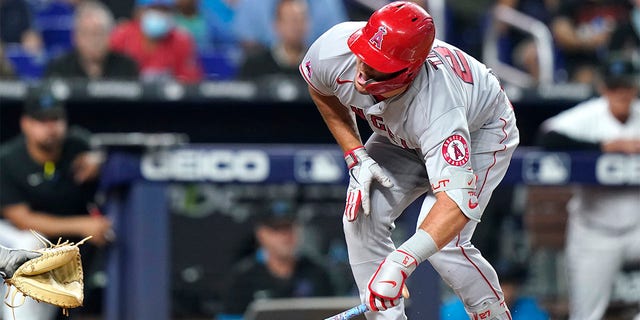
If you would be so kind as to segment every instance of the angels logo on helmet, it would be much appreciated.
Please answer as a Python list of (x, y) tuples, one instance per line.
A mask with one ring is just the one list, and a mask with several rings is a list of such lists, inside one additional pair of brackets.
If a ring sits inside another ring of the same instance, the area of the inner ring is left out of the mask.
[(382, 42), (384, 38), (384, 34), (385, 36), (387, 34), (387, 30), (385, 26), (380, 26), (377, 31), (369, 41), (371, 43), (377, 48), (380, 49), (382, 48)]

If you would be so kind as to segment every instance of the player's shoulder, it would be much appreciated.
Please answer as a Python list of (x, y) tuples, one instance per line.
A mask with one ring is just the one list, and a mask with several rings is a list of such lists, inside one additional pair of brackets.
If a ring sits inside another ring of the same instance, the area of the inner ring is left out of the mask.
[(134, 33), (138, 33), (140, 29), (138, 25), (137, 25), (135, 21), (125, 21), (121, 22), (116, 25), (111, 33), (111, 37), (125, 37), (126, 35), (130, 35)]
[(590, 123), (591, 119), (597, 119), (606, 116), (607, 110), (607, 104), (605, 99), (601, 97), (595, 97), (579, 103), (572, 107), (562, 111), (548, 120), (552, 124), (565, 124), (569, 123), (577, 125)]
[(608, 104), (607, 100), (603, 97), (594, 97), (589, 99), (588, 99), (579, 103), (573, 107), (564, 111), (563, 113), (569, 113), (584, 114), (589, 116), (593, 115), (595, 116), (598, 110), (604, 111), (608, 109)]
[(10, 177), (14, 177), (21, 172), (23, 168), (31, 162), (26, 147), (25, 137), (21, 134), (0, 145), (0, 171), (4, 177), (8, 178)]
[(314, 43), (312, 50), (317, 50), (319, 60), (330, 59), (345, 54), (350, 53), (347, 43), (348, 38), (356, 31), (364, 26), (365, 22), (358, 22), (351, 21), (347, 22), (343, 22), (335, 25), (328, 30), (317, 39)]
[(25, 139), (24, 135), (21, 134), (0, 145), (0, 160), (8, 160), (17, 159), (16, 154), (26, 151)]

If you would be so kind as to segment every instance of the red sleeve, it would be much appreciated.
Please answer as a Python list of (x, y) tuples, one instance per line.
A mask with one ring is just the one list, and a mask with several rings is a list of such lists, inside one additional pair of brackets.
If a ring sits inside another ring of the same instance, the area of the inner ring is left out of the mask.
[(126, 30), (126, 25), (120, 24), (111, 32), (109, 42), (109, 46), (112, 50), (117, 52), (124, 53), (125, 52)]
[(175, 76), (178, 80), (184, 83), (193, 83), (198, 82), (202, 79), (203, 75), (198, 59), (197, 53), (195, 49), (195, 44), (191, 37), (188, 34), (180, 32), (176, 32), (176, 46), (175, 48), (178, 59), (176, 59)]

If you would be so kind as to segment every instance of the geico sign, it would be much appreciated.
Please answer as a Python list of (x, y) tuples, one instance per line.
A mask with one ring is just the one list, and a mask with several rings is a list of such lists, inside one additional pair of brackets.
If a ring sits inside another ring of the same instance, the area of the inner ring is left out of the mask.
[(598, 182), (605, 185), (640, 184), (640, 155), (607, 154), (609, 155), (603, 155), (598, 158), (596, 164), (596, 178)]
[(263, 181), (269, 176), (269, 159), (266, 153), (256, 150), (242, 150), (238, 151), (228, 150), (178, 150), (169, 152), (149, 153), (144, 155), (141, 162), (141, 170), (143, 177), (149, 180), (175, 180), (194, 181), (209, 180), (219, 182), (239, 181), (244, 182), (258, 182)]

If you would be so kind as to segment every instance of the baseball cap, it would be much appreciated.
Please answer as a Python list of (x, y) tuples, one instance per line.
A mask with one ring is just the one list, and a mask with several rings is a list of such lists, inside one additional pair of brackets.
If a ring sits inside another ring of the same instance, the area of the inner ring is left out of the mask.
[(23, 114), (30, 117), (38, 120), (57, 119), (62, 119), (66, 118), (66, 109), (63, 101), (57, 98), (48, 90), (41, 88), (30, 89), (24, 103)]
[(612, 58), (605, 63), (603, 71), (603, 80), (606, 86), (611, 88), (622, 87), (636, 87), (640, 86), (640, 67), (637, 62), (630, 59), (620, 58)]
[(136, 6), (142, 7), (149, 6), (162, 6), (171, 7), (175, 6), (175, 0), (136, 0)]
[(261, 226), (267, 226), (275, 228), (289, 226), (293, 225), (296, 221), (296, 209), (294, 203), (288, 200), (276, 200), (272, 201), (269, 201), (262, 203), (258, 206), (258, 212), (256, 218), (256, 225)]

